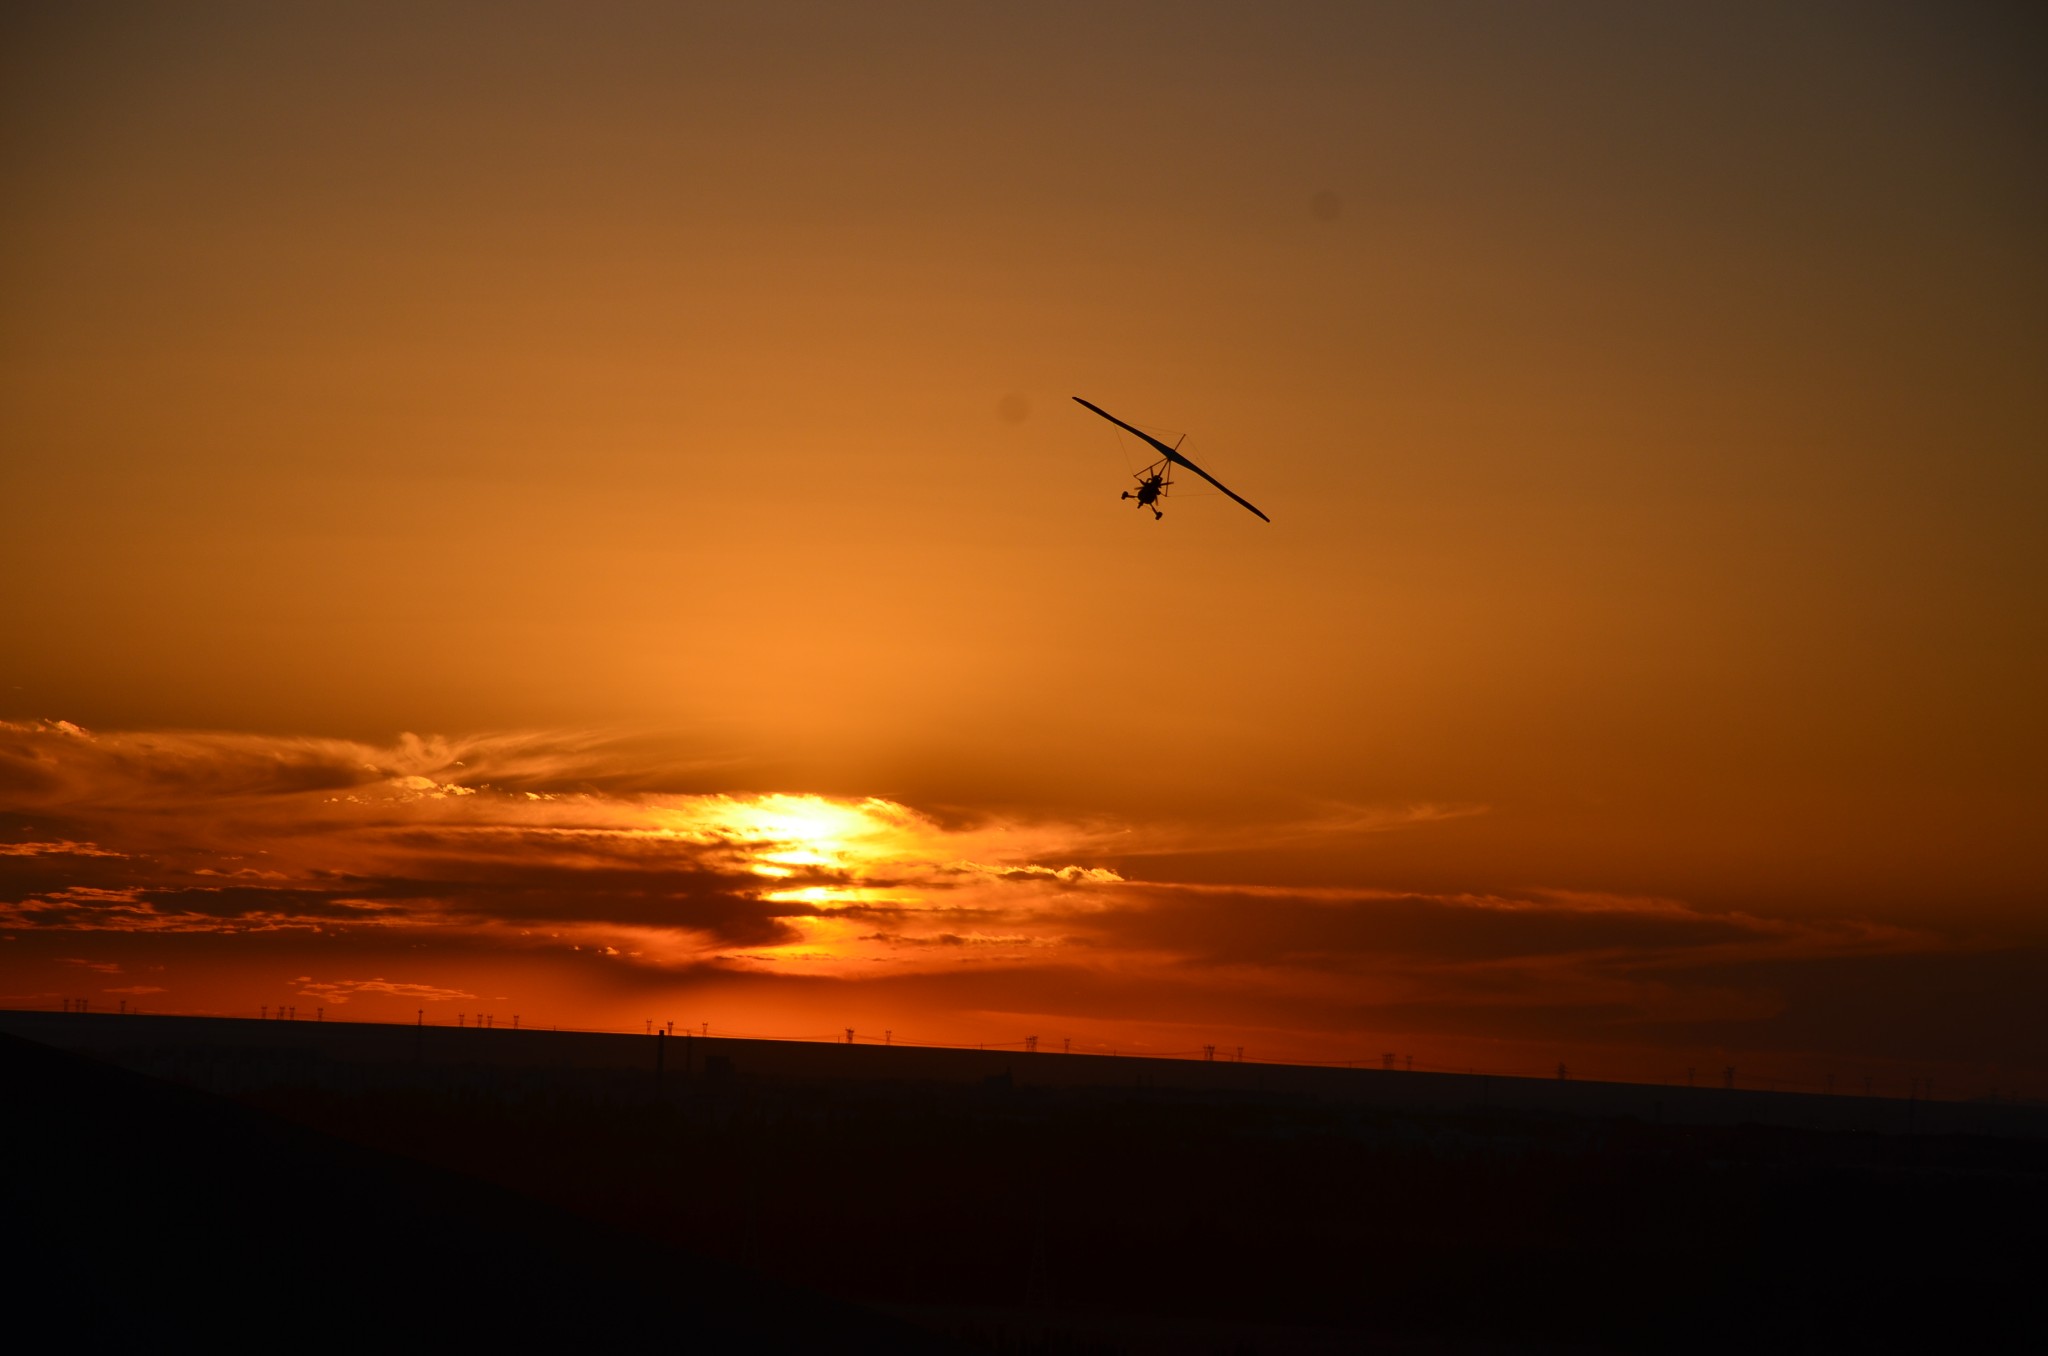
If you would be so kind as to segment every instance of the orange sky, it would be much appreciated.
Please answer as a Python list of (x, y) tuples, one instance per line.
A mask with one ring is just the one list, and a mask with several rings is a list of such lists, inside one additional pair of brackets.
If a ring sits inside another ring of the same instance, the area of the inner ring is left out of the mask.
[[(1709, 1061), (2048, 1087), (2043, 851), (2048, 673), (2048, 192), (2041, 22), (2018, 8), (1864, 5), (684, 6), (220, 5), (10, 13), (0, 36), (5, 205), (0, 211), (0, 568), (0, 1000), (236, 1012), (314, 992), (353, 1016), (488, 1010), (573, 1026), (664, 1019), (794, 1035), (888, 1028), (937, 1040), (1048, 1038), (1322, 1058), (1365, 1056), (1668, 1076)], [(1178, 491), (1158, 524), (1116, 498), (1141, 458), (1071, 395), (1168, 434), (1274, 519)]]

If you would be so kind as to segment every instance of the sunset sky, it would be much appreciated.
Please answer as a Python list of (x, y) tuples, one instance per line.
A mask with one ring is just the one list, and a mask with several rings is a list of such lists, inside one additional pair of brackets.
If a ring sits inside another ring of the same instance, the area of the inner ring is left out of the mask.
[[(2048, 50), (2038, 8), (1961, 4), (355, 4), (14, 6), (0, 21), (0, 1005), (250, 1014), (282, 1003), (336, 1017), (640, 1028), (647, 1019), (733, 1032), (1172, 1051), (1244, 1046), (1248, 1055), (1676, 1079), (1685, 1073), (2048, 1091)], [(1118, 498), (1147, 456), (1072, 395), (1166, 436), (1273, 518), (1177, 485), (1161, 522)]]

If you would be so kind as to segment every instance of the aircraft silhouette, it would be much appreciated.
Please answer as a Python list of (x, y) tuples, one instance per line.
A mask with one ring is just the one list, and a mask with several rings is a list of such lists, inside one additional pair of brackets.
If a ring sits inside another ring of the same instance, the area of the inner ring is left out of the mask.
[(1195, 473), (1263, 521), (1271, 521), (1263, 512), (1181, 454), (1158, 439), (1123, 421), (1077, 395), (1075, 401), (1091, 411), (1146, 442), (1162, 454), (1162, 458), (1136, 474), (1138, 490), (1123, 492), (1123, 499), (1136, 499), (1141, 507), (1151, 509), (1156, 521), (1164, 516), (1157, 502), (1164, 497), (1171, 483), (1172, 467), (1179, 466)]

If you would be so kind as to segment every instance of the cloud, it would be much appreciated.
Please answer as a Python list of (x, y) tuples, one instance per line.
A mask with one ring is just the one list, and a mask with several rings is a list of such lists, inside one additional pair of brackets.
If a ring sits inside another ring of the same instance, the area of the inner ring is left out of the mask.
[(346, 1004), (351, 997), (362, 994), (379, 994), (427, 1002), (436, 1002), (477, 998), (476, 994), (465, 990), (419, 983), (388, 981), (380, 977), (366, 980), (315, 981), (309, 976), (300, 976), (293, 982), (298, 985), (298, 995), (320, 1000), (332, 1005)]
[(884, 903), (901, 910), (969, 905), (981, 894), (1003, 895), (1001, 916), (1031, 911), (1034, 898), (1115, 886), (1121, 877), (1101, 865), (1046, 858), (1074, 835), (1056, 827), (1000, 823), (953, 829), (887, 799), (661, 790), (655, 771), (604, 767), (602, 739), (501, 735), (463, 740), (404, 738), (391, 746), (232, 734), (98, 734), (71, 724), (0, 724), (8, 810), (45, 830), (30, 842), (97, 844), (92, 859), (27, 852), (0, 868), (0, 926), (19, 929), (132, 932), (360, 931), (366, 929), (523, 932), (542, 927), (575, 945), (610, 944), (631, 932), (641, 944), (620, 950), (669, 963), (736, 954), (830, 963), (858, 945), (858, 930), (830, 921), (844, 907)]
[[(1857, 921), (1795, 921), (1699, 909), (1671, 899), (1549, 890), (1436, 894), (1325, 886), (1163, 883), (1131, 878), (1106, 863), (1165, 853), (1331, 840), (1479, 814), (1483, 807), (1323, 805), (1289, 822), (1211, 828), (958, 816), (950, 824), (889, 800), (663, 789), (664, 776), (598, 736), (518, 734), (452, 740), (406, 736), (390, 745), (238, 734), (98, 734), (65, 722), (0, 725), (0, 757), (12, 810), (63, 830), (27, 840), (68, 850), (16, 854), (0, 862), (0, 927), (67, 931), (477, 934), (515, 944), (603, 947), (654, 965), (789, 963), (827, 969), (927, 953), (1073, 953), (1077, 963), (1129, 962), (1244, 977), (1285, 973), (1304, 983), (1366, 979), (1405, 990), (1425, 971), (1439, 993), (1496, 994), (1512, 989), (1625, 997), (1626, 986), (1706, 964), (1926, 949), (1926, 935)], [(671, 784), (701, 775), (704, 764), (681, 761), (668, 770)]]
[(1024, 934), (995, 935), (942, 932), (914, 936), (885, 931), (860, 935), (859, 941), (874, 942), (893, 947), (989, 947), (1018, 948), (1054, 945), (1058, 939), (1039, 938)]
[[(952, 809), (942, 816), (888, 799), (721, 791), (703, 784), (716, 766), (601, 736), (528, 734), (368, 743), (234, 734), (94, 732), (62, 722), (0, 723), (0, 932), (73, 950), (124, 938), (198, 947), (225, 936), (299, 946), (300, 994), (336, 1006), (367, 995), (431, 1003), (477, 996), (454, 982), (314, 978), (312, 956), (343, 956), (389, 975), (416, 956), (551, 955), (629, 982), (857, 983), (970, 1008), (1165, 1022), (1200, 1011), (1268, 1029), (1324, 1034), (1397, 1029), (1612, 1040), (1628, 1033), (1728, 1031), (1803, 1020), (1810, 994), (1843, 992), (1843, 976), (1952, 958), (1961, 943), (1925, 929), (1783, 908), (1718, 909), (1664, 896), (1547, 888), (1431, 891), (1213, 878), (1270, 860), (1275, 845), (1329, 845), (1485, 813), (1477, 804), (1317, 805), (1291, 817), (1225, 826), (1036, 818)], [(1165, 856), (1216, 853), (1199, 883), (1146, 878)]]
[(1720, 961), (1735, 956), (1860, 954), (1931, 949), (1943, 943), (1931, 932), (1857, 919), (1802, 920), (1705, 909), (1663, 898), (1534, 890), (1518, 894), (1405, 892), (1337, 887), (1138, 883), (1125, 893), (1116, 907), (1077, 919), (1130, 945), (1167, 948), (1190, 958), (1238, 962), (1286, 958), (1305, 965), (1344, 965), (1348, 958), (1364, 955), (1413, 962), (1496, 963), (1512, 959), (1625, 958), (1638, 964)]
[(342, 923), (378, 925), (404, 916), (390, 906), (344, 899), (323, 891), (130, 885), (116, 888), (74, 887), (0, 900), (0, 927), (85, 932), (240, 932), (317, 929)]

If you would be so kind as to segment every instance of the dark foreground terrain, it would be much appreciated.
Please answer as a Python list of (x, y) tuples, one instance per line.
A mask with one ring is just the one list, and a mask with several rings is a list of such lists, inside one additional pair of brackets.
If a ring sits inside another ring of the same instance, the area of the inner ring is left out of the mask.
[(1455, 1106), (1420, 1083), (1216, 1084), (1126, 1059), (1114, 1082), (973, 1054), (829, 1066), (820, 1050), (750, 1051), (735, 1043), (495, 1033), (144, 1018), (0, 1021), (39, 1040), (0, 1037), (10, 1109), (3, 1124), (12, 1290), (88, 1345), (185, 1337), (218, 1348), (365, 1345), (591, 1349), (623, 1340), (664, 1350), (1206, 1353), (1833, 1350), (1914, 1342), (1998, 1350), (2036, 1344), (2048, 1172), (2041, 1108), (2012, 1107), (1943, 1130), (1937, 1108), (1852, 1107), (1893, 1130), (1802, 1128), (1844, 1110), (1731, 1123), (1726, 1104), (1679, 1089), (1627, 1115), (1594, 1090), (1577, 1109), (1552, 1087)]
[(607, 1222), (420, 1161), (377, 1151), (234, 1102), (0, 1033), (0, 1069), (8, 1099), (0, 1130), (8, 1331), (40, 1333), (51, 1351), (578, 1351), (647, 1345), (708, 1351), (958, 1351), (909, 1324), (622, 1230)]

